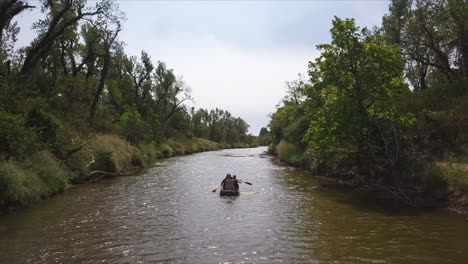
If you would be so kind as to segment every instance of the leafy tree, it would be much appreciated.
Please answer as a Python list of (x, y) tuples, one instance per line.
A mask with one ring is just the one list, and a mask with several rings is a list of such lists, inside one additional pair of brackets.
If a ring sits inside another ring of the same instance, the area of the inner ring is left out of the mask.
[(25, 58), (20, 72), (24, 75), (30, 73), (51, 49), (55, 41), (64, 34), (67, 29), (71, 27), (76, 26), (77, 22), (84, 18), (102, 14), (107, 7), (109, 6), (110, 2), (106, 0), (97, 3), (95, 8), (86, 8), (85, 0), (63, 0), (59, 1), (47, 0), (43, 0), (42, 5), (42, 10), (47, 12), (47, 16), (46, 18), (35, 23), (34, 27), (38, 29), (39, 35), (32, 43), (30, 47), (27, 49)]
[(268, 128), (264, 127), (262, 127), (259, 133), (258, 138), (258, 144), (262, 146), (264, 146), (268, 144), (269, 133)]
[(312, 85), (310, 89), (317, 91), (324, 98), (324, 106), (315, 113), (306, 136), (310, 154), (319, 161), (328, 160), (334, 160), (353, 156), (358, 165), (375, 157), (377, 149), (373, 148), (372, 142), (377, 140), (373, 134), (375, 123), (384, 120), (397, 121), (401, 120), (394, 100), (405, 91), (405, 86), (400, 74), (400, 58), (398, 52), (395, 48), (383, 46), (374, 36), (367, 36), (366, 29), (360, 30), (352, 19), (343, 20), (335, 17), (331, 31), (332, 37), (332, 44), (319, 45), (318, 48), (322, 50), (321, 56), (308, 66)]

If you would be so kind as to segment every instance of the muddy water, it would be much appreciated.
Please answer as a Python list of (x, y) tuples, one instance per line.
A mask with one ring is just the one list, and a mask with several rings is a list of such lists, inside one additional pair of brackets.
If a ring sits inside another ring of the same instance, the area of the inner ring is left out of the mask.
[[(468, 263), (468, 222), (462, 217), (443, 211), (424, 211), (392, 206), (364, 199), (355, 193), (319, 181), (307, 173), (277, 164), (268, 157), (263, 155), (263, 148), (202, 153), (164, 160), (142, 175), (116, 178), (69, 189), (66, 193), (14, 214), (0, 217), (0, 263), (458, 263)], [(221, 197), (212, 191), (221, 181), (226, 172), (236, 173), (240, 179), (252, 182), (252, 186), (242, 184), (240, 197)]]

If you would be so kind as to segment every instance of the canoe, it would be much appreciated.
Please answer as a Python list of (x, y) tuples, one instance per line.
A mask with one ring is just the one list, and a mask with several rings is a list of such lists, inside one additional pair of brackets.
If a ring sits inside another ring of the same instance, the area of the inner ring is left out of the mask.
[(220, 196), (238, 196), (240, 194), (238, 190), (221, 190), (220, 192)]

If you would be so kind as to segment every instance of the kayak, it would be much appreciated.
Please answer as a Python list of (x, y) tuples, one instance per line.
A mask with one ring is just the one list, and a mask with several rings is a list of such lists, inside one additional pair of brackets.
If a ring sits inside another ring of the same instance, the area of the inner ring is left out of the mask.
[(221, 190), (220, 192), (220, 196), (237, 196), (241, 193), (237, 190)]

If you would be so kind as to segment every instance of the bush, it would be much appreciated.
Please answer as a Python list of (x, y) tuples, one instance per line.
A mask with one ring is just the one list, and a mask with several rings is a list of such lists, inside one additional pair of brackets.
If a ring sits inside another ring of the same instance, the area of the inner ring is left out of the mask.
[(131, 159), (131, 164), (134, 166), (138, 166), (144, 168), (146, 163), (146, 161), (141, 152), (136, 152), (138, 153), (134, 153)]
[(191, 141), (186, 138), (185, 136), (181, 135), (177, 135), (176, 137), (172, 138), (170, 138), (167, 142), (173, 150), (173, 155), (183, 155), (187, 153), (191, 153)]
[(220, 144), (203, 138), (194, 138), (194, 141), (197, 146), (198, 151), (203, 151), (216, 150), (220, 149)]
[(69, 170), (70, 174), (70, 178), (72, 183), (79, 183), (83, 181), (87, 177), (88, 171), (87, 165), (92, 161), (93, 157), (93, 150), (88, 145), (81, 150), (75, 153), (68, 158), (66, 162), (66, 165)]
[(15, 162), (9, 161), (0, 162), (0, 206), (17, 205), (29, 205), (36, 201), (38, 201), (43, 193), (43, 185), (37, 175), (33, 171), (23, 168)]
[(46, 151), (43, 151), (36, 154), (30, 159), (25, 164), (30, 170), (34, 172), (41, 181), (44, 187), (42, 197), (45, 198), (54, 194), (64, 191), (67, 185), (70, 178), (70, 174), (66, 170), (59, 162), (51, 153)]
[(161, 144), (159, 147), (159, 151), (162, 153), (163, 157), (164, 157), (169, 158), (167, 157), (172, 157), (173, 153), (173, 149), (168, 145), (166, 144)]
[(444, 173), (441, 167), (438, 166), (434, 164), (430, 164), (424, 167), (424, 168), (418, 176), (420, 183), (427, 187), (445, 186), (447, 183), (445, 178), (444, 177)]
[(299, 147), (294, 144), (289, 143), (283, 140), (278, 144), (278, 145), (276, 149), (278, 154), (279, 159), (284, 162), (298, 166), (300, 166), (305, 165), (304, 154), (300, 147)]
[(93, 154), (95, 158), (95, 162), (92, 166), (92, 170), (102, 170), (110, 172), (119, 172), (123, 170), (129, 170), (133, 168), (131, 162), (132, 158), (138, 151), (137, 147), (132, 146), (120, 137), (113, 135), (96, 135), (90, 142), (90, 146), (92, 146)]
[(120, 171), (120, 167), (118, 165), (116, 160), (112, 158), (113, 154), (111, 153), (101, 153), (95, 158), (95, 162), (92, 164), (91, 169), (94, 170), (106, 171), (107, 172), (116, 173)]
[(156, 147), (156, 144), (153, 140), (152, 142), (143, 144), (140, 144), (139, 147), (143, 160), (145, 164), (151, 164), (154, 160), (162, 157), (162, 153), (158, 151)]
[(12, 114), (8, 112), (0, 110), (0, 154), (3, 154), (17, 156), (22, 156), (26, 155), (29, 151), (33, 151), (38, 148), (39, 143), (35, 134), (30, 130), (25, 127), (25, 120), (24, 116)]
[(39, 200), (63, 191), (67, 186), (69, 179), (69, 175), (63, 167), (50, 152), (42, 151), (34, 155), (21, 164), (13, 161), (4, 161), (0, 163), (0, 205), (28, 205)]
[(468, 164), (464, 163), (441, 162), (436, 165), (441, 174), (441, 178), (451, 186), (452, 186), (464, 191), (468, 191), (468, 177), (466, 176), (468, 168)]
[(165, 157), (161, 150), (160, 149), (156, 149), (155, 152), (156, 158), (161, 159), (159, 158), (164, 158)]

